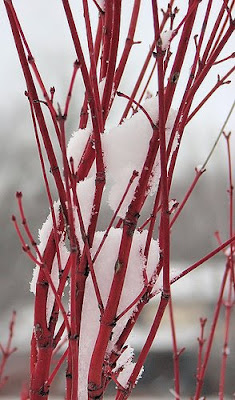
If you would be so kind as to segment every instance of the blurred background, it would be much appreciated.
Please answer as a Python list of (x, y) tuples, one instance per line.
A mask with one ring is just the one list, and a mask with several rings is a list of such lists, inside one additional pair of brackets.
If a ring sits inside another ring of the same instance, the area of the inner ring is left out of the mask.
[[(38, 231), (48, 214), (49, 210), (42, 178), (27, 99), (23, 94), (26, 88), (4, 7), (3, 1), (0, 5), (0, 47), (1, 51), (0, 72), (0, 208), (0, 342), (5, 344), (8, 333), (8, 324), (13, 309), (17, 311), (16, 327), (13, 344), (19, 348), (9, 361), (6, 372), (11, 378), (1, 394), (14, 395), (19, 394), (22, 384), (28, 378), (29, 351), (33, 317), (33, 296), (29, 289), (33, 266), (22, 251), (10, 217), (18, 213), (15, 192), (22, 191), (25, 211), (33, 233), (37, 239)], [(222, 137), (207, 167), (182, 214), (172, 230), (171, 266), (180, 271), (193, 263), (218, 246), (213, 233), (219, 230), (222, 240), (228, 239), (228, 178), (226, 144)], [(61, 4), (57, 0), (32, 2), (15, 0), (16, 9), (37, 64), (47, 88), (56, 87), (56, 100), (63, 106), (76, 56), (72, 44)], [(179, 347), (187, 347), (181, 357), (182, 393), (189, 397), (194, 391), (198, 347), (197, 338), (200, 332), (199, 317), (208, 317), (206, 334), (208, 334), (225, 264), (225, 258), (221, 254), (173, 286), (175, 314)], [(178, 159), (171, 197), (181, 201), (195, 175), (195, 167), (204, 162), (213, 145), (234, 100), (234, 82), (220, 88), (197, 115), (187, 128)], [(167, 314), (145, 365), (145, 372), (136, 389), (136, 395), (156, 393), (160, 396), (169, 396), (169, 389), (173, 388), (172, 347)], [(150, 5), (144, 2), (140, 16), (140, 24), (135, 38), (142, 43), (134, 47), (127, 73), (120, 86), (121, 92), (130, 93), (142, 55), (147, 53), (152, 41)], [(219, 324), (204, 388), (205, 394), (212, 395), (217, 394), (223, 339), (224, 309)], [(155, 313), (157, 302), (153, 301), (147, 308), (131, 338), (131, 342), (138, 355)], [(77, 129), (83, 88), (80, 75), (76, 84), (67, 126), (68, 135)], [(231, 60), (211, 72), (197, 97), (196, 102), (206, 94), (216, 82), (218, 73), (222, 75), (233, 65)], [(234, 389), (232, 375), (235, 335), (232, 331), (226, 388), (229, 397)], [(123, 41), (126, 36), (132, 0), (123, 5)], [(84, 24), (81, 10), (74, 0), (71, 3), (79, 25), (79, 34), (84, 37)], [(115, 105), (109, 121), (110, 126), (117, 124), (124, 99), (119, 99)], [(110, 209), (104, 209), (99, 229), (104, 228), (111, 215)], [(63, 387), (63, 376), (57, 379), (55, 395), (59, 396)], [(225, 129), (227, 133), (233, 128), (235, 120), (234, 113)], [(190, 55), (183, 66), (186, 74), (190, 72)], [(226, 56), (232, 53), (232, 41), (222, 55)], [(149, 91), (157, 92), (154, 80)], [(186, 6), (179, 0), (176, 5), (181, 9)], [(196, 33), (199, 26), (200, 14), (194, 28)], [(183, 89), (184, 78), (179, 83), (179, 91)], [(232, 137), (232, 151), (235, 142)]]

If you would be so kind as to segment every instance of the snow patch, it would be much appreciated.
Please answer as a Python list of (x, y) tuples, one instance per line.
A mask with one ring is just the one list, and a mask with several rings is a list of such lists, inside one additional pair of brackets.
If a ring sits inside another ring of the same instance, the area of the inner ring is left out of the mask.
[[(88, 228), (92, 214), (93, 203), (95, 192), (95, 176), (90, 176), (92, 177), (87, 178), (83, 181), (81, 181), (77, 184), (76, 191), (81, 213), (82, 218), (85, 230), (85, 233), (87, 233)], [(75, 205), (74, 210), (75, 230), (76, 234), (80, 247), (83, 248), (83, 242), (78, 214)]]
[(72, 156), (74, 163), (74, 167), (75, 171), (76, 171), (83, 154), (85, 147), (90, 136), (92, 132), (90, 128), (89, 127), (85, 129), (79, 129), (78, 131), (74, 132), (70, 139), (68, 143), (67, 150), (67, 155), (69, 161)]
[(170, 41), (172, 36), (172, 30), (167, 30), (165, 31), (161, 34), (162, 47), (161, 45), (162, 49), (162, 50), (166, 50), (168, 49), (170, 45)]
[[(53, 228), (53, 223), (52, 216), (51, 212), (50, 212), (46, 220), (43, 224), (41, 229), (39, 229), (38, 234), (39, 242), (38, 249), (41, 255), (43, 255), (45, 249), (50, 235)], [(40, 269), (38, 265), (36, 265), (33, 271), (33, 275), (32, 280), (30, 283), (30, 291), (35, 294), (36, 292), (36, 285), (38, 277), (39, 269)], [(58, 200), (57, 202), (55, 202), (53, 207), (54, 209), (56, 224), (58, 224), (59, 218), (59, 208), (60, 204)]]
[(100, 81), (100, 82), (98, 86), (100, 99), (102, 99), (105, 85), (106, 81), (106, 77), (104, 78)]
[[(49, 286), (47, 300), (46, 309), (46, 313), (47, 323), (49, 326), (50, 319), (54, 304), (55, 298), (54, 294), (52, 290), (51, 286)], [(58, 255), (56, 254), (52, 265), (51, 276), (52, 281), (57, 291), (59, 284), (59, 272), (58, 259)], [(68, 260), (70, 254), (65, 245), (63, 239), (62, 239), (59, 244), (60, 259), (62, 267), (63, 270)]]
[[(132, 362), (132, 360), (134, 356), (134, 349), (129, 346), (127, 346), (125, 350), (121, 355), (117, 361), (116, 366), (113, 370), (113, 373), (118, 373), (118, 378), (117, 380), (119, 383), (123, 388), (127, 388), (128, 381), (133, 371), (136, 364), (136, 363)], [(140, 378), (141, 378), (144, 368), (142, 367), (137, 379), (135, 383), (135, 385)]]
[[(149, 120), (143, 111), (140, 110), (130, 118), (125, 120), (122, 124), (106, 132), (102, 136), (102, 145), (107, 177), (107, 185), (110, 189), (108, 199), (109, 205), (114, 212), (117, 208), (121, 198), (125, 191), (134, 170), (138, 171), (140, 176), (149, 148), (149, 143), (152, 137), (153, 129)], [(149, 194), (152, 195), (157, 192), (160, 176), (160, 157), (157, 155), (149, 182)], [(155, 125), (158, 120), (158, 97), (153, 97), (146, 100), (143, 107), (149, 115)], [(118, 214), (119, 217), (124, 218), (129, 205), (133, 197), (136, 188), (138, 184), (139, 179), (138, 177), (133, 183), (128, 193)], [(166, 125), (166, 133), (168, 143), (170, 135), (176, 116), (176, 112), (171, 109)]]

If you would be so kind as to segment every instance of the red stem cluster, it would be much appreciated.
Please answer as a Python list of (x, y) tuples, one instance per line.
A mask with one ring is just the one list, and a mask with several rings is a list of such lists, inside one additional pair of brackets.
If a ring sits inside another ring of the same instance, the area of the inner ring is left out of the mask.
[[(27, 86), (26, 94), (28, 98), (47, 196), (51, 211), (52, 227), (43, 251), (40, 251), (32, 235), (24, 214), (21, 192), (17, 194), (20, 214), (24, 231), (23, 235), (15, 216), (13, 221), (24, 250), (39, 268), (35, 294), (34, 325), (31, 346), (31, 367), (30, 396), (31, 400), (47, 399), (54, 379), (63, 363), (67, 361), (65, 399), (78, 400), (79, 365), (80, 359), (79, 344), (83, 306), (87, 277), (91, 275), (100, 314), (99, 329), (90, 362), (87, 386), (88, 400), (102, 398), (111, 379), (118, 385), (116, 400), (123, 400), (129, 397), (156, 336), (164, 314), (169, 303), (173, 343), (176, 399), (180, 396), (179, 356), (183, 350), (178, 351), (171, 295), (171, 284), (196, 268), (230, 244), (230, 256), (225, 270), (214, 318), (204, 358), (200, 347), (197, 376), (196, 400), (200, 395), (228, 275), (234, 286), (234, 271), (233, 261), (234, 243), (232, 197), (232, 180), (230, 172), (230, 235), (228, 240), (172, 280), (170, 278), (170, 246), (171, 228), (179, 216), (204, 170), (196, 170), (196, 176), (174, 216), (169, 206), (170, 193), (176, 161), (186, 125), (220, 86), (226, 83), (234, 68), (230, 69), (215, 85), (192, 111), (192, 106), (196, 93), (212, 68), (217, 64), (218, 58), (235, 29), (231, 14), (233, 5), (226, 1), (222, 2), (214, 26), (208, 31), (207, 22), (211, 17), (212, 0), (208, 0), (192, 60), (192, 68), (179, 102), (179, 107), (169, 139), (166, 134), (166, 126), (179, 79), (183, 74), (183, 66), (193, 33), (199, 5), (198, 0), (189, 0), (188, 9), (174, 30), (174, 20), (178, 9), (174, 8), (174, 0), (170, 1), (161, 21), (158, 0), (152, 0), (152, 20), (154, 35), (150, 49), (142, 64), (131, 94), (120, 93), (120, 85), (135, 41), (135, 33), (141, 8), (141, 0), (134, 0), (126, 41), (123, 47), (120, 41), (121, 25), (125, 4), (120, 0), (104, 0), (104, 6), (94, 0), (99, 16), (94, 39), (89, 0), (81, 1), (84, 14), (87, 43), (89, 56), (86, 60), (77, 26), (69, 0), (61, 0), (77, 59), (74, 65), (64, 110), (54, 108), (55, 87), (48, 92), (41, 77), (11, 0), (4, 0), (16, 47)], [(145, 160), (141, 172), (134, 171), (104, 234), (103, 238), (94, 256), (91, 252), (103, 201), (106, 178), (102, 138), (113, 103), (119, 95), (129, 100), (122, 113), (121, 122), (127, 117), (132, 107), (143, 112), (150, 124), (152, 132)], [(134, 234), (146, 227), (147, 233), (144, 254), (147, 265), (151, 242), (156, 225), (159, 231), (160, 257), (156, 259), (156, 268), (149, 280), (143, 271), (143, 289), (128, 307), (118, 315), (118, 309), (129, 264)], [(147, 338), (125, 387), (118, 382), (118, 374), (112, 372), (120, 355), (125, 349), (125, 343), (145, 305), (157, 292), (154, 285), (161, 271), (164, 277), (159, 304)], [(96, 261), (132, 185), (138, 177), (138, 182), (124, 218), (116, 224), (123, 231), (107, 302), (103, 302), (102, 295), (96, 276)], [(66, 144), (67, 139), (66, 124), (78, 70), (80, 70), (85, 90), (78, 126), (83, 130), (91, 120), (91, 133), (77, 167), (72, 158), (68, 159)], [(93, 165), (96, 171), (95, 188), (90, 222), (86, 230), (76, 186), (87, 177)], [(153, 201), (151, 215), (143, 226), (139, 226), (139, 217), (147, 199), (154, 167), (158, 154), (160, 158), (160, 177), (158, 189)], [(140, 103), (153, 79), (158, 96), (158, 119), (154, 122)], [(111, 354), (107, 350), (116, 323), (131, 309), (135, 310), (120, 335)], [(41, 139), (46, 153), (57, 190), (59, 207), (53, 201), (43, 155)], [(48, 107), (59, 146), (59, 154), (55, 150), (44, 115), (44, 104)], [(51, 372), (52, 357), (64, 334), (67, 336), (66, 348)], [(69, 244), (69, 258), (64, 266), (61, 259), (60, 242)], [(169, 47), (165, 48), (161, 37), (162, 31), (169, 26), (172, 31)], [(56, 288), (51, 275), (54, 261), (58, 262), (59, 284)], [(54, 295), (54, 303), (49, 319), (47, 315), (47, 302), (50, 288)], [(221, 373), (220, 392), (224, 393), (224, 382), (226, 359), (224, 351)], [(224, 349), (226, 350), (231, 309), (227, 307)], [(67, 280), (70, 285), (69, 306), (64, 304), (63, 294)], [(76, 218), (79, 223), (83, 244), (79, 243), (76, 233)], [(45, 100), (41, 101), (36, 89), (37, 82)], [(177, 49), (171, 55), (171, 49), (178, 37)], [(144, 81), (152, 63), (152, 69), (145, 85)], [(104, 85), (103, 94), (98, 90), (102, 80)], [(231, 285), (227, 303), (231, 304)], [(229, 150), (229, 172), (231, 169), (231, 155)], [(60, 326), (59, 314), (64, 319)], [(24, 233), (30, 245), (25, 244)], [(231, 58), (226, 57), (220, 62), (225, 62)], [(172, 147), (177, 137), (177, 147)], [(57, 162), (62, 155), (62, 163)]]

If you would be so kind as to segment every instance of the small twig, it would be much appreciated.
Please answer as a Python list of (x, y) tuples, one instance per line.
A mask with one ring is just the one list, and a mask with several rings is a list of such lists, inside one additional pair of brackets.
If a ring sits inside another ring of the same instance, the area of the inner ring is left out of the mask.
[(9, 331), (7, 343), (5, 347), (0, 343), (0, 350), (2, 354), (2, 358), (0, 364), (0, 388), (1, 390), (8, 380), (8, 376), (3, 376), (5, 368), (9, 358), (17, 349), (16, 347), (11, 347), (14, 334), (15, 323), (16, 317), (16, 311), (12, 311), (12, 317), (9, 326)]
[(215, 149), (221, 137), (222, 136), (226, 126), (232, 114), (233, 110), (235, 106), (235, 101), (234, 101), (227, 116), (221, 129), (217, 138), (216, 139), (214, 144), (205, 161), (202, 166), (201, 170), (205, 169), (205, 168)]
[(180, 398), (180, 371), (179, 358), (182, 353), (183, 353), (184, 349), (184, 348), (179, 351), (178, 348), (177, 343), (176, 330), (174, 316), (173, 309), (173, 305), (172, 298), (170, 298), (169, 305), (170, 322), (171, 326), (172, 341), (173, 353), (174, 376), (174, 383), (175, 391), (174, 389), (175, 400), (179, 400)]
[(235, 58), (235, 52), (232, 53), (232, 54), (222, 59), (215, 62), (214, 65), (216, 65), (223, 62), (233, 58)]
[(204, 337), (204, 333), (205, 327), (207, 320), (206, 318), (200, 318), (200, 337), (198, 337), (198, 347), (199, 345), (198, 353), (197, 370), (196, 376), (199, 377), (201, 372), (202, 365), (203, 351), (204, 345), (206, 341), (206, 340)]
[(171, 280), (170, 283), (172, 284), (174, 283), (204, 263), (221, 251), (229, 245), (235, 241), (235, 234), (233, 237), (228, 240), (211, 252), (209, 253), (191, 266), (187, 268), (178, 275)]
[(223, 278), (221, 284), (220, 291), (217, 302), (211, 327), (210, 332), (208, 339), (204, 357), (203, 360), (200, 370), (200, 372), (197, 376), (197, 382), (195, 395), (194, 399), (199, 400), (200, 397), (206, 371), (210, 355), (215, 333), (218, 320), (220, 311), (221, 309), (224, 291), (228, 276), (229, 269), (227, 263), (224, 273)]
[(118, 94), (116, 95), (127, 99), (136, 105), (137, 105), (138, 109), (139, 107), (140, 109), (145, 115), (149, 121), (151, 125), (151, 126), (154, 130), (156, 128), (156, 124), (152, 121), (152, 119), (149, 114), (142, 105), (135, 100), (130, 98), (129, 96), (119, 91), (115, 94)]

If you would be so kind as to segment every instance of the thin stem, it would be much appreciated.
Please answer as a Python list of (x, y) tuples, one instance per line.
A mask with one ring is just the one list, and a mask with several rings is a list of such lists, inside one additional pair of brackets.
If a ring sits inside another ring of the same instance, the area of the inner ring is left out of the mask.
[(153, 121), (149, 114), (142, 105), (135, 100), (134, 99), (130, 99), (130, 97), (126, 94), (123, 93), (119, 91), (117, 92), (117, 96), (119, 96), (127, 99), (133, 101), (131, 102), (137, 106), (137, 108), (138, 108), (143, 112), (149, 121), (153, 129), (156, 128), (156, 124)]
[[(122, 115), (120, 122), (122, 122), (127, 116), (132, 105), (132, 102), (135, 98), (141, 84), (146, 73), (147, 68), (151, 59), (153, 55), (153, 52), (155, 48), (156, 44), (155, 38), (145, 59), (139, 75), (132, 92), (130, 96), (130, 99)], [(162, 31), (166, 23), (169, 18), (169, 14), (168, 12), (164, 13), (164, 14), (162, 22), (160, 26), (160, 32)], [(168, 8), (170, 10), (174, 2), (174, 0), (170, 0)]]
[(204, 379), (210, 355), (214, 337), (217, 323), (218, 321), (220, 310), (222, 305), (223, 295), (228, 275), (229, 269), (227, 264), (225, 271), (224, 272), (224, 273), (218, 298), (215, 310), (212, 324), (209, 337), (208, 338), (207, 345), (202, 365), (200, 370), (200, 374), (197, 377), (196, 393), (195, 394), (194, 400), (199, 400), (202, 388), (204, 381)]
[(155, 39), (157, 43), (157, 56), (158, 64), (157, 62), (158, 76), (158, 88), (159, 110), (159, 127), (160, 149), (161, 180), (161, 203), (162, 205), (161, 210), (160, 233), (160, 239), (159, 237), (161, 251), (161, 255), (163, 259), (164, 266), (163, 271), (163, 289), (165, 297), (170, 296), (169, 269), (170, 246), (169, 225), (169, 193), (167, 171), (167, 155), (166, 148), (165, 125), (166, 118), (165, 114), (164, 71), (163, 60), (165, 52), (162, 49), (160, 38), (160, 30), (158, 18), (158, 12), (157, 3), (153, 0), (152, 1), (152, 6), (155, 34)]
[(166, 308), (168, 304), (169, 298), (162, 295), (157, 312), (150, 330), (149, 334), (141, 351), (135, 366), (131, 375), (128, 381), (128, 395), (124, 393), (124, 394), (119, 398), (123, 400), (125, 399), (129, 396), (138, 377), (142, 367), (148, 354), (156, 335), (164, 314)]
[(96, 277), (96, 275), (94, 269), (94, 262), (92, 259), (89, 246), (88, 237), (86, 233), (84, 224), (82, 216), (81, 209), (76, 191), (76, 183), (74, 179), (73, 179), (71, 183), (73, 194), (73, 201), (76, 207), (79, 222), (82, 236), (84, 243), (85, 250), (88, 262), (89, 267), (91, 274), (94, 287), (98, 303), (98, 306), (101, 312), (102, 313), (104, 309), (100, 291)]
[[(219, 392), (219, 396), (220, 400), (222, 400), (224, 396), (225, 380), (227, 359), (229, 355), (229, 336), (231, 320), (232, 308), (234, 304), (233, 300), (235, 283), (234, 276), (234, 256), (233, 258), (234, 250), (234, 246), (231, 242), (230, 249), (230, 253), (227, 257), (227, 261), (230, 267), (230, 280), (228, 286), (228, 290), (227, 299), (225, 302), (226, 311), (225, 314), (225, 329), (224, 336), (223, 353), (222, 358), (220, 375)], [(233, 233), (233, 186), (232, 167), (231, 152), (230, 143), (231, 131), (228, 135), (224, 134), (226, 141), (227, 146), (228, 162), (229, 188), (228, 192), (229, 194), (229, 231), (231, 237)]]
[[(212, 44), (219, 29), (222, 19), (223, 16), (228, 3), (228, 0), (224, 0), (219, 13), (218, 12), (217, 18), (214, 25), (212, 30), (210, 33), (209, 39), (202, 58), (201, 61), (201, 66), (204, 66), (209, 57), (209, 54), (212, 47)], [(212, 48), (213, 53), (217, 47), (218, 49), (218, 44), (215, 45), (217, 46), (213, 49)]]
[[(229, 195), (229, 233), (231, 238), (234, 232), (234, 210), (233, 201), (234, 197), (233, 195), (234, 191), (233, 180), (232, 171), (232, 167), (231, 146), (231, 140), (230, 142), (231, 136), (231, 132), (228, 134), (224, 134), (226, 140), (228, 159), (228, 167), (229, 183), (229, 187), (228, 191)], [(231, 242), (230, 250), (231, 266), (231, 273), (233, 278), (233, 282), (235, 281), (234, 278), (234, 261), (233, 256), (234, 250), (234, 246)]]
[(133, 7), (132, 14), (130, 22), (129, 29), (126, 40), (124, 49), (118, 66), (115, 73), (114, 82), (114, 90), (117, 90), (120, 82), (131, 50), (133, 45), (137, 43), (134, 42), (134, 36), (137, 24), (140, 7), (141, 0), (135, 0)]
[(57, 224), (54, 207), (53, 204), (52, 196), (48, 180), (44, 161), (40, 142), (38, 132), (36, 120), (33, 107), (32, 102), (30, 98), (29, 99), (28, 97), (30, 106), (32, 119), (34, 128), (35, 135), (40, 162), (45, 186), (48, 199), (50, 207), (53, 224), (53, 230), (56, 247), (56, 254), (58, 262), (59, 271), (61, 271), (62, 270), (61, 257), (60, 258), (59, 243), (60, 237), (59, 233), (57, 229)]
[(217, 89), (221, 86), (225, 84), (228, 84), (232, 81), (226, 81), (227, 78), (235, 71), (235, 67), (232, 67), (224, 76), (223, 78), (218, 77), (217, 83), (214, 86), (208, 93), (205, 97), (191, 113), (188, 117), (186, 124), (190, 123), (189, 122), (202, 107)]
[(94, 256), (92, 261), (93, 263), (94, 264), (104, 244), (115, 219), (125, 199), (132, 184), (134, 180), (138, 175), (138, 173), (137, 171), (133, 171), (132, 175), (127, 186), (125, 191), (117, 208), (114, 213), (112, 218), (106, 231), (104, 234), (100, 244)]
[[(145, 85), (142, 91), (142, 94), (141, 94), (139, 99), (138, 102), (140, 104), (149, 86), (149, 85), (154, 73), (157, 66), (157, 59), (156, 59), (150, 72), (149, 76)], [(136, 109), (137, 111), (137, 108)]]
[(63, 116), (64, 119), (66, 119), (68, 114), (69, 107), (72, 95), (72, 93), (74, 86), (75, 81), (77, 73), (79, 69), (79, 63), (77, 59), (74, 63), (73, 67), (73, 71), (70, 84), (69, 87), (66, 99), (66, 101)]
[(15, 325), (16, 317), (16, 311), (14, 311), (13, 310), (11, 319), (9, 325), (9, 331), (8, 338), (6, 346), (3, 346), (0, 342), (0, 350), (2, 354), (2, 358), (0, 364), (0, 388), (1, 390), (6, 383), (8, 379), (8, 377), (7, 376), (3, 376), (6, 366), (7, 362), (9, 358), (17, 349), (16, 347), (12, 347), (12, 342), (14, 334)]
[(130, 100), (129, 100), (127, 105), (124, 111), (120, 120), (120, 123), (126, 118), (132, 105), (133, 101), (135, 98), (142, 81), (144, 77), (148, 66), (151, 59), (153, 55), (153, 52), (155, 48), (156, 43), (155, 40), (154, 40), (147, 55), (144, 63), (140, 73), (134, 87), (132, 92), (130, 96)]
[(47, 385), (48, 387), (49, 388), (56, 375), (60, 369), (66, 358), (68, 354), (68, 347), (60, 358), (57, 364), (51, 374), (46, 383), (46, 387)]
[[(211, 53), (213, 53), (217, 46), (219, 42), (220, 41), (226, 26), (229, 20), (231, 21), (231, 13), (233, 9), (235, 4), (235, 0), (232, 0), (231, 7), (230, 5), (229, 12), (227, 14), (223, 24), (220, 31), (218, 30), (217, 32), (218, 34), (212, 49)], [(228, 11), (228, 8), (227, 9)]]
[(96, 108), (97, 108), (97, 113), (96, 115), (99, 120), (98, 124), (99, 124), (100, 130), (102, 133), (103, 129), (103, 124), (101, 106), (100, 98), (99, 94), (97, 77), (96, 68), (96, 64), (95, 53), (93, 43), (92, 33), (90, 19), (89, 15), (90, 15), (89, 11), (88, 2), (87, 0), (83, 0), (84, 17), (86, 26), (87, 37), (89, 54), (90, 60), (90, 75), (91, 83), (93, 90)]
[(172, 219), (170, 223), (170, 228), (172, 227), (178, 217), (181, 213), (184, 207), (191, 195), (198, 181), (201, 176), (205, 171), (205, 169), (200, 168), (198, 171), (197, 167), (195, 170), (196, 174), (194, 179), (190, 187), (184, 197), (183, 200), (177, 210)]
[(205, 318), (200, 318), (200, 337), (196, 338), (198, 339), (198, 347), (199, 345), (198, 353), (197, 370), (196, 376), (199, 377), (201, 372), (202, 365), (203, 353), (204, 347), (206, 340), (204, 337), (205, 326), (207, 321), (207, 319)]
[(221, 129), (218, 136), (217, 137), (213, 146), (206, 159), (204, 163), (203, 162), (202, 170), (205, 169), (205, 168), (211, 157), (223, 133), (233, 111), (235, 106), (235, 101), (234, 101), (225, 120)]
[(233, 303), (233, 282), (231, 278), (231, 269), (230, 272), (230, 279), (227, 298), (225, 301), (225, 309), (226, 307), (225, 316), (224, 337), (223, 349), (221, 367), (220, 371), (219, 392), (219, 399), (222, 400), (224, 399), (225, 382), (226, 370), (227, 360), (230, 353), (229, 346), (229, 336), (231, 324), (232, 311)]
[(175, 400), (180, 400), (180, 374), (179, 357), (181, 353), (182, 355), (182, 350), (179, 352), (178, 350), (176, 334), (175, 322), (174, 320), (173, 305), (172, 298), (170, 298), (169, 303), (169, 310), (171, 327), (172, 341), (173, 351), (173, 355), (174, 375), (174, 382), (175, 388), (174, 390)]
[(80, 257), (80, 250), (77, 238), (76, 238), (74, 217), (73, 206), (72, 198), (70, 190), (70, 183), (69, 179), (71, 175), (71, 170), (70, 172), (66, 151), (65, 126), (65, 121), (60, 112), (60, 117), (59, 121), (61, 133), (61, 145), (63, 162), (64, 170), (64, 174), (66, 191), (68, 214), (69, 238), (71, 258), (71, 270), (70, 311), (71, 315), (70, 318), (70, 322), (71, 328), (68, 335), (70, 350), (68, 353), (69, 362), (71, 362), (72, 375), (71, 400), (77, 400), (78, 392), (78, 341), (79, 335), (78, 326), (77, 303), (77, 288), (78, 284), (77, 271), (77, 263)]
[(229, 245), (235, 241), (235, 234), (234, 236), (226, 241), (221, 245), (216, 248), (216, 249), (209, 253), (191, 266), (186, 269), (179, 274), (170, 281), (170, 285), (174, 283), (195, 269), (202, 264), (207, 261), (218, 253)]
[(116, 63), (118, 50), (119, 39), (120, 33), (121, 11), (121, 0), (115, 0), (113, 3), (112, 26), (112, 34), (109, 52), (107, 72), (105, 76), (106, 76), (104, 91), (102, 102), (103, 119), (105, 121), (108, 115), (110, 109), (111, 103), (112, 90), (115, 88), (113, 86), (114, 80)]

